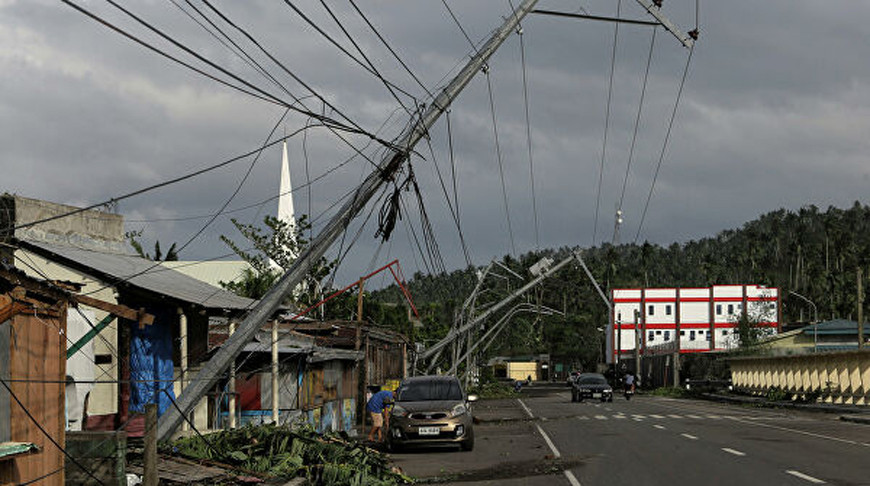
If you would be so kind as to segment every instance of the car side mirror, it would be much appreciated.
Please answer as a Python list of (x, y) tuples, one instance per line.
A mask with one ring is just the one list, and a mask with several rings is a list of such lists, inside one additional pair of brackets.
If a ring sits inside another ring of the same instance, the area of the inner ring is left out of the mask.
[(474, 402), (478, 400), (480, 398), (476, 395), (472, 394), (467, 396), (467, 401), (470, 402)]

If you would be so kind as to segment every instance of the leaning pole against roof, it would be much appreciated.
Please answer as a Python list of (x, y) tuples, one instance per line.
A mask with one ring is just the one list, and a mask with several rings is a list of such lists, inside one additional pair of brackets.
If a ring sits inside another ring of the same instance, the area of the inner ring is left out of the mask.
[(330, 246), (384, 184), (390, 180), (405, 162), (416, 145), (509, 35), (516, 30), (521, 20), (532, 10), (538, 0), (524, 0), (519, 7), (475, 54), (458, 74), (435, 98), (417, 123), (412, 123), (406, 132), (398, 138), (396, 145), (401, 151), (394, 148), (366, 178), (349, 201), (342, 206), (340, 210), (297, 259), (291, 267), (267, 293), (239, 325), (235, 333), (231, 335), (210, 360), (203, 365), (195, 380), (182, 392), (177, 401), (177, 407), (170, 407), (158, 422), (158, 441), (167, 440), (199, 401), (215, 384), (248, 342), (252, 339), (258, 330), (277, 309), (284, 298), (302, 281), (312, 263), (324, 255)]

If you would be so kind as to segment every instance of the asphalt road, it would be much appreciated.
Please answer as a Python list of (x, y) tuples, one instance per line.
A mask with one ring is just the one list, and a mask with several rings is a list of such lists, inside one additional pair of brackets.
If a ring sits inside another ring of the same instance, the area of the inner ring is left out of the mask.
[(839, 421), (835, 415), (750, 408), (700, 401), (638, 396), (628, 402), (618, 395), (612, 403), (572, 403), (566, 388), (513, 400), (482, 402), (475, 413), (484, 420), (476, 429), (478, 447), (471, 454), (427, 450), (393, 456), (407, 473), (420, 477), (442, 477), (460, 484), (625, 485), (809, 485), (813, 484), (870, 485), (870, 426)]

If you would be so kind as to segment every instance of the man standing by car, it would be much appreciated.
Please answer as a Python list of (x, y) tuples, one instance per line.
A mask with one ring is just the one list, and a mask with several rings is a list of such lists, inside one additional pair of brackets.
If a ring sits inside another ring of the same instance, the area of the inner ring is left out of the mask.
[(366, 408), (371, 415), (372, 427), (368, 435), (368, 440), (373, 442), (375, 433), (377, 430), (378, 442), (383, 442), (383, 430), (388, 424), (388, 411), (387, 406), (394, 401), (394, 395), (392, 391), (388, 390), (383, 390), (374, 394), (368, 402)]

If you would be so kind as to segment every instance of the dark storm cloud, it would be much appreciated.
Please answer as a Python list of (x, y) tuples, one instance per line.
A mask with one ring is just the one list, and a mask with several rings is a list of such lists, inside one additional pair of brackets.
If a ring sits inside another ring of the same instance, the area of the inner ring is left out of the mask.
[[(870, 67), (864, 59), (870, 37), (861, 22), (870, 14), (870, 6), (854, 2), (777, 2), (701, 2), (701, 33), (682, 101), (641, 237), (664, 244), (712, 234), (779, 207), (846, 205), (864, 196), (869, 181)], [(258, 146), (284, 110), (226, 88), (165, 61), (57, 2), (18, 2), (0, 1), (0, 117), (4, 191), (71, 204), (89, 204), (220, 161)], [(614, 25), (533, 15), (524, 22), (541, 246), (591, 244)], [(282, 2), (218, 2), (220, 8), (351, 119), (373, 132), (386, 122), (380, 135), (392, 139), (408, 119), (381, 83), (333, 47)], [(485, 78), (479, 75), (458, 99), (451, 112), (462, 225), (476, 264), (510, 252)], [(467, 60), (470, 47), (439, 1), (409, 2), (380, 0), (358, 3), (428, 88), (434, 89)], [(511, 218), (518, 251), (535, 248), (518, 40), (513, 35), (490, 63)], [(625, 202), (621, 241), (633, 241), (656, 165), (687, 52), (665, 31), (659, 31)], [(597, 241), (609, 241), (627, 161), (651, 29), (623, 24), (620, 30)], [(251, 160), (120, 204), (131, 229), (145, 229), (146, 241), (186, 241), (206, 220), (168, 221), (164, 219), (211, 214), (235, 191)], [(413, 162), (448, 268), (465, 265), (434, 165), (438, 164), (449, 193), (453, 184), (444, 122), (432, 129), (433, 158), (424, 144)], [(129, 7), (186, 44), (275, 94), (291, 99), (203, 31), (170, 2), (132, 2)], [(426, 96), (345, 2), (329, 3), (382, 73), (422, 101)], [(328, 219), (330, 206), (372, 168), (360, 158), (311, 188), (296, 192), (296, 210)], [(508, 13), (507, 1), (449, 2), (473, 40), (483, 39)], [(278, 147), (265, 152), (230, 207), (252, 204), (277, 194)], [(313, 130), (308, 136), (309, 172), (314, 178), (354, 153), (331, 133)], [(425, 268), (403, 222), (374, 262), (399, 257), (409, 271)], [(372, 217), (345, 263), (341, 277), (351, 278), (366, 270), (377, 251)], [(223, 217), (181, 255), (190, 259), (213, 257), (228, 252), (217, 236), (234, 232)], [(541, 1), (540, 8), (614, 15), (616, 1)], [(169, 45), (103, 2), (80, 3), (164, 48)], [(665, 12), (686, 31), (695, 25), (694, 0), (667, 1)], [(350, 44), (317, 2), (298, 2), (300, 8), (350, 50)], [(301, 135), (289, 141), (294, 184), (306, 182)], [(275, 211), (275, 202), (232, 215), (250, 222)], [(272, 63), (268, 69), (299, 97), (308, 93)], [(623, 1), (623, 16), (647, 18), (635, 2)], [(306, 118), (291, 114), (284, 123), (287, 131), (302, 127)], [(417, 221), (409, 193), (406, 220)], [(322, 104), (308, 98), (305, 105), (318, 112)], [(348, 232), (351, 241), (363, 219)], [(378, 161), (374, 145), (365, 152)]]

